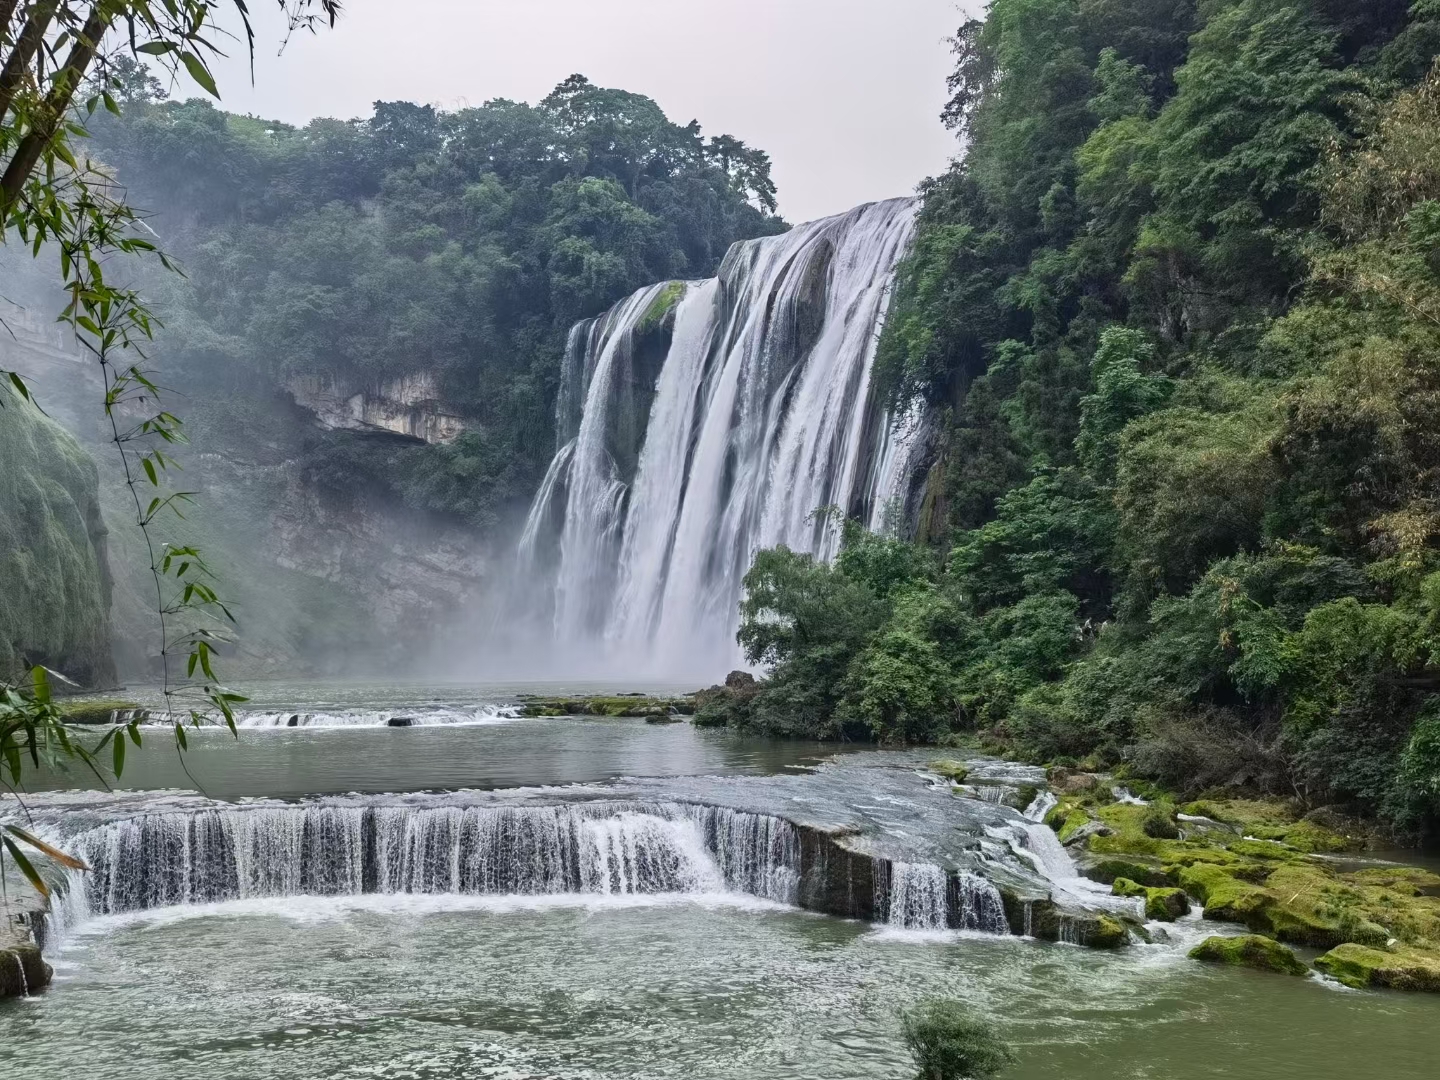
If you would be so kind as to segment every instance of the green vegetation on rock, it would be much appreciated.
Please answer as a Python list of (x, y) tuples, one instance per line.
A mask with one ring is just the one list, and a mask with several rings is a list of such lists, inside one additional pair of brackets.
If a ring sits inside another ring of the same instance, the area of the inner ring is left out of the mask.
[(1173, 921), (1189, 912), (1190, 906), (1186, 893), (1180, 888), (1146, 886), (1125, 878), (1116, 878), (1112, 885), (1112, 893), (1118, 896), (1137, 897), (1144, 900), (1146, 918), (1161, 921)]
[(0, 681), (18, 679), (31, 664), (45, 664), (79, 683), (93, 685), (114, 681), (114, 668), (110, 655), (110, 581), (106, 558), (106, 531), (100, 515), (95, 462), (66, 431), (6, 386), (0, 386), (0, 592)]
[(1440, 958), (1432, 952), (1422, 952), (1408, 948), (1382, 949), (1347, 943), (1337, 947), (1315, 960), (1316, 967), (1351, 988), (1383, 988), (1440, 992)]
[(1233, 937), (1211, 936), (1189, 952), (1190, 958), (1200, 961), (1245, 967), (1295, 976), (1305, 976), (1309, 969), (1289, 948), (1269, 938), (1256, 935), (1245, 935)]
[(526, 697), (521, 699), (520, 710), (522, 715), (528, 717), (570, 716), (666, 718), (672, 716), (690, 715), (696, 710), (693, 697), (656, 698), (634, 693), (634, 695), (551, 698)]

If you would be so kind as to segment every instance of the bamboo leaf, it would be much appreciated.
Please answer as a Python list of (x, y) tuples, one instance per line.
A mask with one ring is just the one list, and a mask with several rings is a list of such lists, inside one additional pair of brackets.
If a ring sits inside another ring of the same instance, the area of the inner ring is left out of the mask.
[(15, 862), (17, 867), (34, 888), (47, 900), (50, 896), (50, 890), (48, 886), (25, 855), (10, 837), (4, 836), (0, 840)]
[(67, 868), (82, 870), (89, 870), (88, 865), (81, 860), (71, 856), (57, 849), (17, 826), (5, 824), (4, 829), (20, 839), (30, 846), (40, 851)]

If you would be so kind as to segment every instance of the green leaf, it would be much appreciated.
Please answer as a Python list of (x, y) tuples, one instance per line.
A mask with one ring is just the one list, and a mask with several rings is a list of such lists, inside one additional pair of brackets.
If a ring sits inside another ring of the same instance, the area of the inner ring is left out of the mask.
[(126, 741), (123, 735), (112, 740), (112, 767), (114, 776), (118, 779), (123, 772), (126, 750)]
[(180, 53), (180, 58), (193, 80), (214, 97), (218, 99), (220, 96), (212, 75), (201, 60), (189, 51), (185, 51)]
[(8, 851), (23, 875), (43, 898), (49, 899), (51, 890), (24, 854), (9, 836), (0, 837), (0, 841)]
[(137, 46), (137, 52), (155, 56), (160, 56), (176, 50), (177, 46), (174, 42), (166, 41), (150, 41)]
[(17, 826), (11, 825), (4, 825), (4, 830), (19, 838), (24, 842), (45, 854), (67, 868), (82, 870), (89, 870), (88, 865), (81, 860), (71, 856), (57, 849)]

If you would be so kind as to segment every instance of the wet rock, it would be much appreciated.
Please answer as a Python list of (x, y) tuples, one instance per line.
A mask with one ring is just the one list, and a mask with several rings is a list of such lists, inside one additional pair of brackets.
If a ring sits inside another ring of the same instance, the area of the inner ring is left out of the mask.
[(411, 717), (396, 716), (390, 718), (387, 722), (387, 726), (395, 728), (413, 727), (416, 723), (415, 718)]
[(1111, 884), (1118, 878), (1125, 878), (1142, 886), (1157, 887), (1167, 887), (1175, 884), (1158, 861), (1151, 861), (1140, 858), (1109, 857), (1097, 859), (1077, 860), (1079, 872), (1090, 880), (1105, 884)]
[(1191, 958), (1199, 961), (1245, 967), (1295, 976), (1304, 976), (1308, 970), (1289, 948), (1270, 938), (1257, 935), (1247, 935), (1236, 937), (1212, 936), (1188, 953)]
[(1381, 987), (1402, 990), (1440, 992), (1440, 958), (1403, 946), (1387, 949), (1380, 949), (1346, 942), (1314, 961), (1317, 968), (1351, 988)]
[(1146, 918), (1155, 921), (1173, 921), (1189, 912), (1190, 906), (1188, 898), (1183, 890), (1171, 887), (1147, 887), (1127, 878), (1117, 878), (1112, 885), (1113, 895), (1139, 898), (1144, 900)]
[(54, 970), (44, 962), (39, 947), (28, 944), (19, 944), (5, 948), (0, 948), (0, 998), (22, 996), (42, 990), (49, 985)]
[(1093, 836), (1108, 836), (1112, 834), (1111, 828), (1103, 822), (1096, 820), (1092, 820), (1066, 832), (1062, 830), (1061, 841), (1067, 847), (1079, 845), (1087, 841)]
[(1101, 785), (1103, 781), (1100, 774), (1077, 771), (1062, 767), (1053, 767), (1047, 774), (1050, 789), (1058, 795), (1077, 794), (1090, 791)]
[(294, 714), (289, 717), (286, 724), (287, 727), (297, 727), (299, 724), (299, 714)]

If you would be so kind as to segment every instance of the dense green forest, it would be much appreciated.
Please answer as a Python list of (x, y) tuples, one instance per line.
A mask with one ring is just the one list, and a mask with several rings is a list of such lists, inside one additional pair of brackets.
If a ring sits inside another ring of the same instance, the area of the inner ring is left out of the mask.
[(127, 187), (131, 203), (146, 210), (165, 250), (181, 262), (184, 278), (156, 270), (148, 283), (167, 328), (158, 345), (158, 364), (196, 403), (186, 412), (197, 442), (233, 446), (265, 440), (268, 426), (288, 422), (275, 397), (297, 375), (372, 386), (422, 371), (436, 375), (445, 404), (464, 421), (464, 434), (447, 445), (418, 446), (341, 431), (314, 436), (305, 448), (307, 476), (323, 490), (389, 491), (408, 506), (485, 527), (507, 506), (528, 502), (551, 455), (559, 358), (569, 327), (654, 280), (711, 275), (732, 241), (781, 231), (768, 156), (727, 135), (704, 138), (698, 123), (672, 124), (653, 100), (570, 77), (536, 105), (499, 100), (451, 112), (405, 102), (378, 102), (369, 119), (317, 119), (303, 128), (224, 112), (204, 100), (170, 101), (143, 68), (121, 60), (120, 116), (92, 117), (93, 150)]
[(945, 117), (967, 146), (951, 172), (926, 184), (920, 228), (880, 347), (879, 378), (897, 400), (923, 400), (944, 422), (938, 457), (927, 480), (917, 545), (854, 530), (833, 568), (780, 548), (760, 554), (749, 575), (741, 639), (751, 659), (775, 665), (768, 681), (711, 698), (708, 714), (774, 730), (922, 742), (975, 731), (1004, 751), (1039, 760), (1123, 767), (1182, 791), (1235, 784), (1376, 813), (1404, 833), (1432, 829), (1440, 815), (1440, 167), (1440, 2), (1427, 0), (995, 0), (984, 19), (961, 27)]

